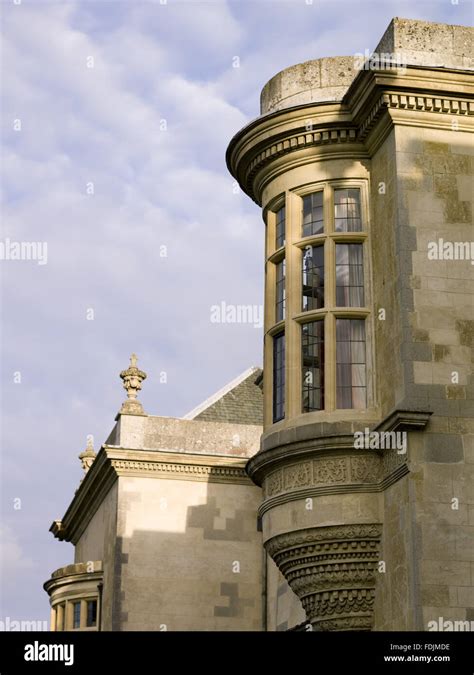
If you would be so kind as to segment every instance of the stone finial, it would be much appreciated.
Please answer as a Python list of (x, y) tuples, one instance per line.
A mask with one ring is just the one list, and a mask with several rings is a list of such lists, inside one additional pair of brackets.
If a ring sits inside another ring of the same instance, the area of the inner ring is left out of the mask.
[(78, 456), (81, 461), (83, 470), (84, 470), (85, 474), (88, 472), (92, 465), (92, 464), (96, 457), (96, 454), (94, 450), (92, 436), (88, 436), (87, 442), (86, 449)]
[(146, 373), (138, 369), (137, 364), (137, 356), (133, 353), (130, 358), (130, 367), (120, 373), (120, 377), (123, 381), (123, 386), (127, 393), (127, 399), (122, 405), (120, 412), (122, 414), (145, 414), (141, 404), (137, 399), (137, 394), (141, 389), (141, 384), (147, 377)]

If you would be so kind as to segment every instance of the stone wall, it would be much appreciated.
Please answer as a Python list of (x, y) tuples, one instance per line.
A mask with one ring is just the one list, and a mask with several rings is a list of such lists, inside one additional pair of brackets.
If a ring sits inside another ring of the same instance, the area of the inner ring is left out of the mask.
[(399, 264), (397, 233), (397, 180), (395, 152), (395, 132), (393, 129), (371, 160), (370, 189), (370, 220), (373, 306), (374, 310), (374, 348), (375, 360), (376, 388), (381, 419), (389, 414), (403, 396), (403, 369), (401, 357), (402, 329), (400, 319), (400, 290), (401, 278)]
[(441, 617), (458, 620), (474, 619), (474, 599), (469, 565), (474, 565), (474, 470), (472, 453), (474, 398), (473, 364), (474, 328), (474, 268), (469, 260), (431, 260), (428, 256), (429, 242), (470, 242), (474, 240), (472, 137), (456, 127), (448, 116), (447, 122), (454, 127), (446, 130), (396, 127), (399, 223), (401, 242), (403, 329), (405, 338), (402, 352), (406, 385), (404, 406), (429, 409), (433, 414), (424, 434), (409, 444), (412, 493), (410, 497), (417, 526), (414, 538), (414, 562), (419, 571), (420, 592), (417, 600), (422, 615), (418, 628), (426, 630), (428, 623)]
[(262, 578), (262, 553), (261, 534), (257, 529), (256, 511), (260, 498), (260, 490), (255, 486), (144, 478), (120, 477), (119, 482), (118, 547), (115, 570), (115, 630), (262, 630), (261, 582)]
[(116, 482), (111, 488), (92, 518), (75, 547), (75, 563), (102, 560), (103, 576), (102, 615), (102, 630), (112, 630), (113, 595), (114, 589), (114, 572), (116, 541), (115, 537), (117, 520), (118, 483)]
[(191, 420), (176, 418), (145, 415), (121, 415), (108, 440), (109, 444), (125, 448), (139, 449), (164, 450), (178, 452), (212, 454), (222, 454), (249, 457), (258, 451), (261, 429), (260, 425), (227, 423), (193, 419)]
[(299, 599), (293, 592), (285, 579), (271, 558), (267, 555), (267, 568), (266, 589), (267, 607), (266, 618), (267, 622), (266, 631), (285, 631), (300, 625), (306, 621), (306, 614)]

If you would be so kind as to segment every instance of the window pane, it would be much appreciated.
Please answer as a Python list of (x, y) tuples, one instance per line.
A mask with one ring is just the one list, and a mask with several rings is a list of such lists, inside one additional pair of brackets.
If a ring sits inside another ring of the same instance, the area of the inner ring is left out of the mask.
[(362, 244), (336, 244), (336, 305), (340, 307), (359, 307), (364, 306), (363, 255)]
[(365, 342), (365, 319), (354, 319), (350, 321), (350, 337), (351, 341), (358, 341)]
[(334, 205), (335, 227), (336, 231), (340, 231), (353, 232), (362, 230), (362, 225), (360, 211), (360, 190), (358, 189), (338, 189), (334, 191)]
[(302, 221), (303, 223), (303, 237), (318, 234), (323, 232), (324, 225), (323, 222), (323, 192), (319, 191), (305, 196), (302, 201), (303, 205)]
[(304, 249), (302, 260), (302, 307), (303, 311), (307, 311), (324, 307), (324, 246), (309, 246)]
[(97, 600), (87, 601), (87, 621), (86, 623), (87, 627), (91, 627), (96, 626), (97, 616)]
[(351, 368), (351, 377), (352, 385), (358, 387), (366, 387), (366, 373), (365, 364), (353, 364)]
[[(336, 267), (336, 284), (339, 286), (349, 286), (349, 266), (345, 265), (337, 264)], [(337, 249), (339, 247), (336, 247), (336, 251)]]
[(276, 320), (277, 322), (285, 318), (285, 303), (286, 299), (285, 282), (285, 275), (286, 269), (285, 264), (285, 260), (283, 260), (276, 265), (276, 313)]
[(303, 324), (302, 329), (302, 411), (307, 412), (324, 409), (324, 320)]
[(276, 212), (276, 248), (279, 248), (284, 245), (285, 241), (285, 229), (286, 229), (285, 225), (286, 221), (285, 214), (285, 206), (284, 206)]
[(276, 422), (284, 418), (285, 412), (285, 342), (284, 332), (273, 337), (273, 421)]
[(347, 409), (352, 407), (352, 403), (351, 388), (345, 387), (338, 387), (337, 392), (337, 408)]
[(345, 342), (350, 341), (351, 335), (351, 330), (350, 321), (340, 320), (336, 320), (336, 338), (337, 342)]
[(353, 264), (348, 266), (343, 267), (347, 267), (349, 272), (348, 285), (353, 286), (358, 286), (363, 287), (363, 268), (362, 264), (358, 265)]
[(349, 287), (349, 294), (347, 299), (345, 299), (345, 306), (355, 307), (359, 307), (364, 306), (364, 294), (363, 287), (359, 286), (355, 286), (353, 287)]
[(359, 388), (355, 387), (352, 390), (352, 407), (355, 409), (362, 409), (366, 407), (366, 388), (364, 387)]
[(80, 625), (81, 601), (77, 602), (73, 602), (73, 628), (76, 629), (80, 627)]
[(337, 408), (365, 408), (367, 404), (366, 379), (365, 321), (361, 319), (336, 319), (336, 378)]
[[(352, 342), (350, 346), (351, 347), (352, 357), (352, 363), (365, 363), (365, 343), (361, 342)], [(347, 343), (343, 343), (344, 346), (349, 346)], [(350, 354), (349, 349), (348, 352)]]
[(344, 364), (351, 363), (351, 346), (349, 342), (337, 342), (336, 347), (336, 360), (338, 364)]

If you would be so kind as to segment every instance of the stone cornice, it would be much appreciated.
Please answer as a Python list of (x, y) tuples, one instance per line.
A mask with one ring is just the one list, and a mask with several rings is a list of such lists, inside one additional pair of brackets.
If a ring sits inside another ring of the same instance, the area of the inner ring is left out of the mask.
[[(341, 424), (335, 423), (333, 432), (329, 424), (284, 430), (286, 435), (283, 439), (280, 433), (274, 433), (275, 438), (267, 437), (267, 446), (248, 461), (247, 472), (255, 483), (263, 487), (263, 501), (259, 509), (260, 516), (273, 507), (292, 501), (331, 494), (381, 492), (408, 473), (407, 454), (398, 453), (397, 449), (378, 450), (358, 449), (354, 448), (354, 433), (360, 425), (351, 432), (335, 433)], [(371, 430), (379, 432), (420, 431), (426, 427), (431, 415), (431, 411), (403, 410), (395, 409), (381, 421), (371, 425)], [(298, 440), (297, 431), (306, 436), (305, 440)]]
[(245, 471), (245, 460), (235, 456), (136, 450), (109, 446), (103, 446), (76, 493), (62, 520), (53, 522), (50, 530), (56, 538), (76, 544), (96, 511), (117, 479), (122, 476), (139, 476), (163, 479), (253, 485)]
[(338, 450), (353, 450), (354, 435), (355, 431), (363, 431), (366, 426), (375, 431), (400, 431), (421, 430), (427, 425), (432, 413), (427, 411), (394, 409), (383, 420), (377, 421), (369, 419), (362, 423), (347, 422), (321, 423), (311, 423), (296, 427), (291, 427), (262, 437), (262, 447), (260, 451), (248, 460), (246, 467), (247, 472), (255, 482), (260, 485), (263, 476), (278, 465), (285, 463), (289, 456), (293, 460), (303, 459), (308, 452), (324, 453), (328, 450), (331, 454)]
[(421, 96), (442, 97), (448, 95), (459, 97), (465, 96), (472, 100), (473, 93), (472, 89), (474, 72), (469, 70), (459, 70), (422, 66), (408, 65), (404, 73), (400, 73), (395, 70), (361, 71), (350, 86), (343, 99), (343, 103), (351, 110), (351, 117), (358, 125), (381, 93), (397, 92), (401, 94), (412, 95), (416, 93)]
[(116, 480), (117, 476), (107, 456), (104, 445), (100, 450), (90, 469), (84, 478), (74, 496), (62, 520), (53, 522), (50, 530), (56, 538), (76, 544), (82, 533)]
[[(269, 182), (291, 168), (303, 165), (310, 161), (349, 158), (368, 159), (369, 156), (362, 142), (358, 137), (358, 130), (354, 127), (337, 125), (325, 127), (321, 125), (315, 125), (315, 130), (309, 131), (303, 127), (288, 135), (283, 139), (266, 147), (252, 159), (247, 168), (246, 179), (247, 186), (260, 195)], [(287, 164), (290, 159), (291, 165)]]
[(429, 422), (432, 412), (430, 411), (404, 410), (402, 409), (395, 409), (380, 422), (373, 430), (382, 432), (389, 431), (412, 431), (423, 430)]
[(473, 72), (440, 68), (408, 66), (404, 74), (393, 71), (360, 71), (341, 102), (307, 104), (277, 111), (256, 119), (234, 136), (229, 145), (226, 157), (229, 170), (249, 196), (260, 205), (262, 190), (268, 182), (291, 167), (324, 159), (350, 157), (359, 158), (370, 157), (383, 141), (394, 124), (406, 124), (442, 128), (450, 127), (454, 115), (461, 131), (471, 129), (474, 112)]
[[(52, 592), (59, 590), (63, 587), (84, 582), (100, 582), (103, 578), (103, 568), (102, 561), (95, 561), (91, 563), (80, 563), (72, 564), (56, 570), (52, 573), (51, 578), (44, 583), (43, 587), (50, 596)], [(91, 564), (91, 569), (87, 568)]]

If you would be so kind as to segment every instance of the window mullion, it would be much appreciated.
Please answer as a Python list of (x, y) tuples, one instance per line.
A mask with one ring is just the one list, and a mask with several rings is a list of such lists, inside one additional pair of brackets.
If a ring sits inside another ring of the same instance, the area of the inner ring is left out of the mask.
[(87, 627), (87, 600), (81, 600), (80, 622), (80, 628), (82, 629)]
[(332, 235), (334, 232), (334, 213), (333, 190), (332, 185), (327, 185), (325, 191), (325, 229), (327, 236), (325, 246), (325, 300), (328, 311), (325, 321), (325, 389), (326, 393), (325, 400), (325, 408), (327, 412), (335, 410), (336, 406), (336, 340), (335, 317), (333, 311), (336, 304), (336, 279), (335, 266), (336, 262), (335, 247), (335, 243)]
[(328, 412), (336, 410), (336, 320), (333, 312), (328, 312), (325, 319), (325, 389), (326, 393), (325, 400), (325, 408)]
[(299, 346), (300, 342), (300, 325), (292, 318), (301, 311), (302, 286), (301, 277), (302, 252), (294, 243), (300, 239), (302, 224), (302, 215), (301, 200), (298, 195), (290, 192), (287, 196), (287, 229), (286, 252), (286, 281), (287, 285), (286, 298), (286, 313), (285, 328), (287, 344), (286, 377), (286, 396), (287, 406), (286, 413), (288, 418), (292, 418), (299, 414), (301, 409), (298, 392), (301, 392), (301, 359)]
[(265, 286), (264, 323), (264, 366), (266, 375), (263, 382), (264, 392), (264, 425), (266, 426), (272, 423), (273, 411), (273, 365), (273, 339), (268, 333), (273, 323), (275, 307), (275, 274), (274, 265), (268, 262), (268, 257), (273, 253), (275, 248), (276, 224), (276, 217), (274, 212), (270, 210), (267, 212), (266, 225), (266, 249), (265, 278), (264, 282)]

